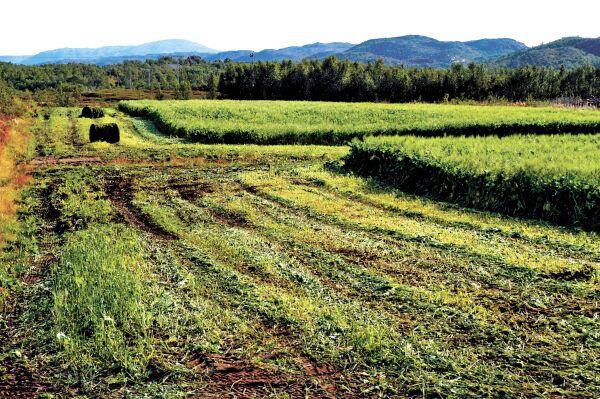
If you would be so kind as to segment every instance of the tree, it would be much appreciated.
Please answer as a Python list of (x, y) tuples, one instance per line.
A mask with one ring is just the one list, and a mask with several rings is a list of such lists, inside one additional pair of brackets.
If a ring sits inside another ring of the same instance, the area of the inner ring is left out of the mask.
[(214, 73), (209, 76), (208, 82), (208, 86), (209, 96), (211, 99), (215, 99), (218, 97), (219, 79), (219, 75), (216, 73)]
[(165, 97), (164, 93), (162, 91), (161, 87), (159, 86), (155, 95), (155, 99), (158, 100), (163, 100)]
[(190, 82), (186, 80), (185, 80), (180, 83), (180, 84), (177, 90), (176, 91), (176, 98), (182, 100), (188, 100), (192, 98), (193, 94), (192, 88)]
[(64, 83), (59, 85), (55, 92), (56, 103), (61, 107), (70, 107), (76, 105), (80, 100), (81, 96), (82, 88), (76, 85)]
[(13, 103), (13, 98), (14, 96), (12, 91), (6, 83), (2, 80), (0, 80), (0, 115), (9, 115), (12, 113)]

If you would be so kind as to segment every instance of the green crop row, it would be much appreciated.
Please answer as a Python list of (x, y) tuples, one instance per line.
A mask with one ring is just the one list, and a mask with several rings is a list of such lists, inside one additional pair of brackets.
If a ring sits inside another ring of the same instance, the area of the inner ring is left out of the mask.
[(364, 176), (375, 177), (404, 191), (483, 210), (499, 212), (513, 216), (540, 219), (567, 226), (578, 226), (596, 231), (600, 230), (600, 135), (569, 135), (557, 136), (530, 135), (503, 137), (458, 137), (422, 138), (410, 136), (400, 137), (368, 138), (363, 142), (351, 143), (351, 152), (345, 159), (345, 167)]
[(520, 133), (590, 133), (600, 131), (600, 113), (589, 110), (574, 110), (550, 107), (478, 106), (418, 104), (336, 103), (273, 101), (225, 101), (193, 100), (189, 101), (124, 101), (118, 106), (122, 111), (152, 120), (164, 134), (183, 138), (190, 142), (238, 144), (317, 144), (336, 145), (345, 144), (354, 138), (411, 134), (421, 136), (462, 135), (506, 135)]

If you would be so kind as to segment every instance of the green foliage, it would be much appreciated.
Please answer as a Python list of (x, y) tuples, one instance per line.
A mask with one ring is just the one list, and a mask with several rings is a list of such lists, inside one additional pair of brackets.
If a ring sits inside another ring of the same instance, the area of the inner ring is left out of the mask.
[(185, 80), (183, 82), (182, 81), (176, 91), (176, 99), (183, 100), (189, 100), (192, 98), (193, 94), (191, 85), (189, 81)]
[(357, 102), (367, 101), (402, 102), (442, 102), (446, 96), (450, 100), (466, 100), (485, 101), (505, 98), (510, 101), (547, 100), (563, 97), (579, 97), (600, 96), (600, 68), (585, 65), (570, 69), (561, 69), (524, 66), (514, 69), (491, 68), (485, 65), (472, 63), (468, 65), (457, 63), (446, 69), (393, 67), (385, 65), (381, 60), (367, 64), (352, 63), (331, 57), (321, 61), (305, 61), (301, 63), (281, 62), (262, 62), (251, 64), (240, 64), (228, 63), (221, 74), (220, 91), (224, 97), (233, 99), (278, 100), (348, 101)]
[(97, 223), (105, 223), (109, 221), (112, 215), (112, 208), (109, 201), (102, 198), (102, 188), (94, 181), (93, 177), (86, 173), (78, 173), (78, 171), (74, 171), (66, 174), (64, 181), (54, 189), (49, 199), (53, 210), (58, 214), (57, 227), (59, 231), (71, 231), (84, 229), (88, 226)]
[(217, 74), (213, 74), (209, 76), (208, 84), (209, 98), (212, 99), (217, 99), (218, 95), (219, 77)]
[(17, 97), (17, 92), (8, 85), (5, 81), (0, 78), (0, 116), (16, 116), (21, 114), (25, 111), (22, 103)]
[(52, 289), (53, 305), (53, 331), (57, 343), (61, 348), (70, 367), (88, 377), (98, 365), (106, 369), (116, 369), (134, 376), (143, 372), (151, 351), (149, 336), (151, 319), (143, 298), (145, 288), (143, 283), (145, 266), (139, 250), (140, 240), (134, 231), (118, 226), (105, 225), (101, 226), (95, 225), (68, 236), (60, 261), (54, 271), (54, 284)]
[(155, 99), (161, 101), (159, 100), (164, 100), (165, 96), (161, 88), (159, 86), (158, 88), (155, 95)]
[[(244, 63), (226, 62), (206, 62), (197, 57), (183, 59), (166, 57), (155, 61), (131, 61), (103, 67), (77, 64), (28, 66), (0, 63), (0, 75), (15, 89), (37, 92), (50, 89), (59, 90), (62, 85), (75, 85), (89, 91), (101, 89), (124, 88), (141, 90), (153, 87), (177, 91), (182, 81), (188, 81), (194, 90), (208, 90), (212, 98), (217, 90), (223, 98), (238, 99), (339, 101), (360, 102), (369, 101), (396, 102), (442, 102), (446, 96), (449, 101), (488, 101), (503, 100), (514, 101), (551, 100), (556, 98), (600, 96), (600, 68), (588, 65), (566, 66), (565, 69), (523, 65), (518, 68), (495, 68), (473, 63), (466, 65), (455, 63), (445, 69), (423, 68), (411, 68), (385, 65), (383, 61), (375, 59), (370, 63), (364, 64), (330, 58), (319, 60)], [(60, 105), (71, 104), (68, 100), (60, 100)], [(486, 47), (486, 42), (472, 45)]]
[(425, 136), (454, 135), (477, 135), (531, 133), (592, 132), (600, 130), (600, 113), (593, 111), (549, 108), (428, 105), (416, 104), (402, 105), (376, 104), (263, 101), (217, 101), (195, 100), (186, 102), (168, 101), (126, 101), (120, 103), (119, 108), (132, 115), (150, 118), (164, 134), (183, 138), (189, 142), (212, 143), (309, 144), (342, 145), (353, 139), (373, 135), (415, 134)]
[(559, 40), (506, 55), (492, 62), (494, 66), (508, 67), (513, 68), (528, 65), (534, 65), (540, 67), (562, 68), (560, 67), (571, 68), (584, 65), (593, 65), (600, 68), (600, 38), (591, 39), (578, 37), (568, 37)]
[(79, 102), (81, 97), (82, 87), (77, 85), (63, 83), (58, 86), (54, 92), (56, 104), (60, 107), (69, 107), (76, 106)]
[(346, 168), (363, 175), (374, 176), (403, 190), (461, 204), (466, 206), (508, 214), (546, 220), (569, 226), (573, 225), (600, 231), (600, 135), (562, 136), (536, 136), (488, 137), (474, 138), (457, 137), (425, 138), (410, 137), (368, 138), (363, 142), (352, 143), (350, 153), (345, 159)]

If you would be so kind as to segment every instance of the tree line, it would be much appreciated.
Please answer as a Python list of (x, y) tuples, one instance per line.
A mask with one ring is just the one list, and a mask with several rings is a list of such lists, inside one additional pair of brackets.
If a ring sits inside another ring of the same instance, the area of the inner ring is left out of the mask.
[(28, 66), (0, 63), (0, 80), (12, 89), (33, 92), (56, 89), (59, 93), (112, 88), (143, 89), (155, 90), (160, 98), (162, 90), (175, 90), (184, 99), (192, 89), (209, 91), (214, 96), (235, 99), (310, 100), (324, 101), (439, 102), (458, 100), (486, 101), (491, 100), (523, 101), (534, 100), (548, 100), (564, 97), (588, 98), (600, 96), (600, 69), (593, 66), (559, 69), (530, 66), (513, 69), (489, 67), (483, 64), (456, 64), (446, 69), (397, 67), (385, 65), (382, 61), (366, 64), (339, 60), (333, 57), (321, 60), (244, 63), (224, 62), (206, 62), (199, 57), (179, 58), (164, 57), (158, 60), (132, 61), (106, 66), (71, 64)]
[(219, 92), (228, 97), (238, 99), (272, 99), (329, 101), (440, 102), (452, 100), (472, 100), (476, 101), (499, 100), (517, 101), (548, 100), (564, 97), (588, 98), (600, 95), (600, 69), (593, 66), (585, 66), (569, 69), (564, 68), (556, 69), (530, 66), (513, 69), (491, 68), (482, 64), (455, 64), (447, 69), (392, 67), (380, 62), (365, 64), (338, 60), (332, 57), (322, 61), (286, 62), (262, 62), (251, 64), (228, 63), (220, 76)]

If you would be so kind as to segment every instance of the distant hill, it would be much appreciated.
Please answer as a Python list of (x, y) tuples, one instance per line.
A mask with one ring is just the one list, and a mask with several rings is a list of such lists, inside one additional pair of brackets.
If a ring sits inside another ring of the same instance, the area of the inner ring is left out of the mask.
[(165, 40), (136, 46), (113, 46), (97, 48), (83, 48), (79, 49), (65, 48), (42, 52), (32, 56), (0, 56), (0, 62), (9, 62), (30, 65), (48, 64), (52, 63), (61, 64), (72, 62), (105, 65), (123, 62), (127, 60), (138, 61), (143, 61), (147, 59), (157, 59), (164, 56), (182, 57), (199, 56), (208, 61), (224, 60), (228, 59), (238, 62), (271, 61), (278, 61), (285, 60), (300, 61), (306, 58), (322, 58), (345, 51), (354, 46), (354, 44), (346, 43), (315, 43), (302, 46), (296, 46), (279, 49), (268, 49), (257, 52), (250, 50), (240, 50), (220, 52), (196, 43), (183, 40)]
[(528, 65), (559, 68), (560, 66), (571, 67), (588, 64), (600, 67), (600, 38), (595, 39), (576, 37), (568, 37), (546, 44), (534, 47), (506, 55), (495, 60), (490, 64), (497, 66), (513, 68)]
[(179, 57), (200, 56), (206, 61), (231, 60), (237, 62), (278, 61), (286, 60), (299, 61), (306, 59), (322, 59), (333, 55), (341, 59), (362, 62), (374, 62), (381, 58), (386, 64), (420, 67), (446, 68), (455, 63), (479, 62), (493, 66), (514, 68), (526, 65), (532, 65), (557, 68), (561, 66), (570, 67), (587, 64), (600, 66), (600, 38), (595, 39), (576, 37), (568, 37), (543, 45), (531, 48), (515, 40), (507, 38), (474, 40), (462, 42), (456, 41), (441, 41), (429, 37), (414, 35), (397, 37), (374, 39), (356, 45), (344, 42), (326, 43), (319, 43), (258, 51), (248, 50), (240, 50), (220, 52), (197, 43), (184, 40), (165, 40), (134, 46), (113, 46), (97, 48), (65, 48), (42, 52), (32, 56), (0, 56), (0, 62), (9, 62), (30, 65), (73, 62), (103, 65), (119, 63), (128, 60), (142, 61), (166, 56)]
[(340, 54), (336, 54), (339, 58), (364, 62), (376, 60), (380, 58), (390, 64), (411, 66), (445, 68), (456, 62), (465, 63), (475, 61), (481, 62), (528, 48), (524, 44), (511, 39), (487, 39), (465, 42), (446, 42), (423, 36), (410, 35), (399, 37), (368, 40)]
[(224, 52), (205, 56), (204, 58), (209, 61), (222, 60), (228, 59), (239, 62), (268, 61), (280, 61), (285, 60), (300, 61), (307, 58), (325, 58), (332, 55), (343, 52), (353, 47), (355, 44), (345, 43), (315, 43), (302, 46), (287, 47), (280, 49), (267, 49), (255, 53), (249, 50)]
[(110, 46), (98, 48), (65, 48), (47, 51), (28, 57), (9, 57), (14, 59), (7, 62), (14, 62), (29, 65), (72, 62), (89, 63), (103, 63), (102, 59), (111, 58), (122, 61), (128, 59), (150, 55), (170, 54), (179, 53), (216, 53), (217, 51), (196, 43), (184, 40), (164, 40), (133, 46)]
[(19, 64), (23, 62), (25, 60), (31, 56), (0, 56), (0, 62), (5, 62)]

